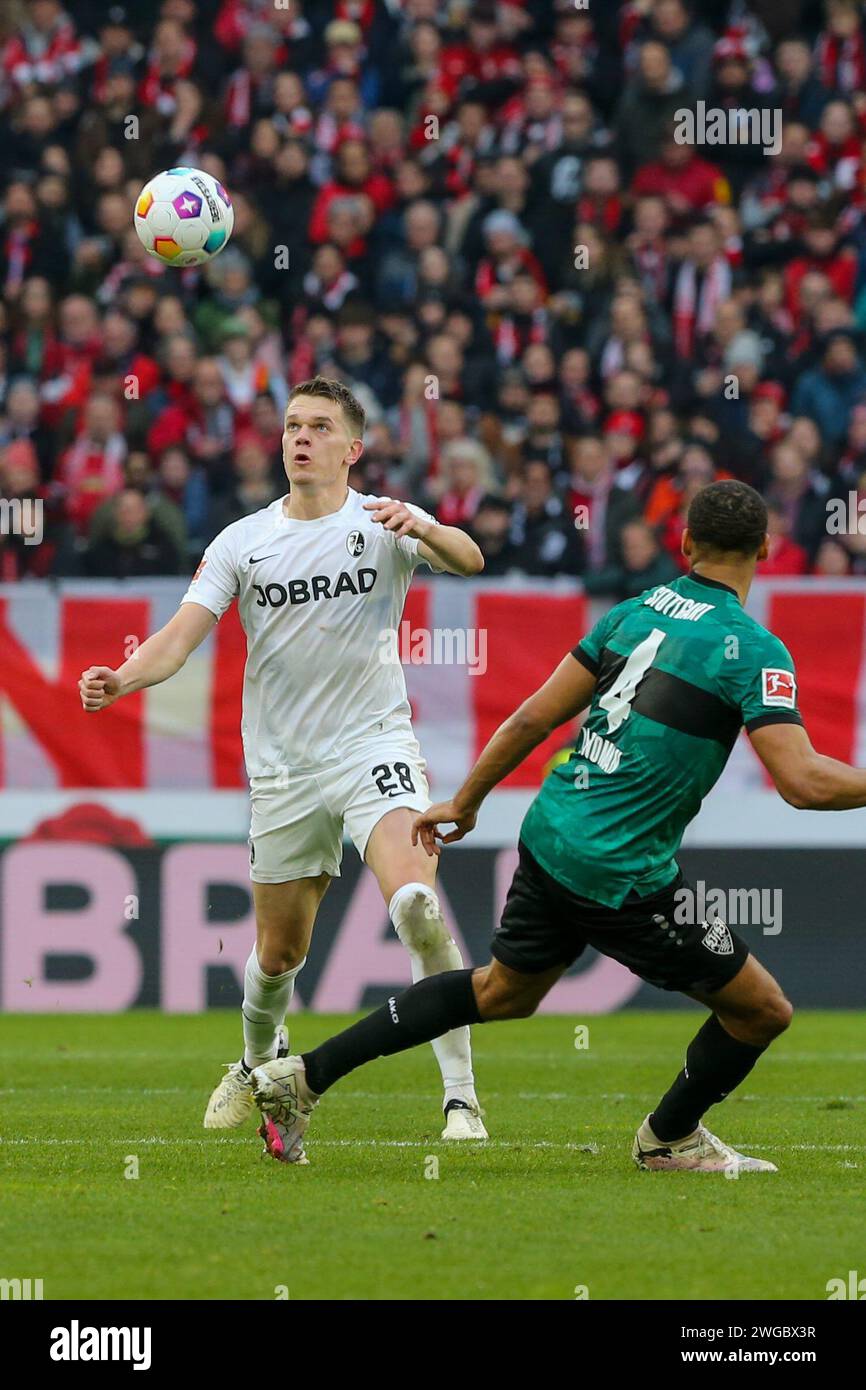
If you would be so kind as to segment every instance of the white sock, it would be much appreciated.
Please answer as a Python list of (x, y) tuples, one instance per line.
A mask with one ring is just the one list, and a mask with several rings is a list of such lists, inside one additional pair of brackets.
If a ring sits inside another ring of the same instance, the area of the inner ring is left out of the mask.
[[(436, 891), (418, 881), (401, 886), (392, 897), (388, 910), (398, 936), (409, 952), (413, 982), (447, 971), (464, 968), (461, 953), (448, 933)], [(442, 1076), (445, 1092), (444, 1103), (457, 1098), (477, 1105), (474, 1087), (469, 1026), (463, 1026), (455, 1029), (434, 1040), (432, 1045)]]
[(254, 946), (247, 961), (244, 976), (244, 995), (242, 1009), (244, 1048), (244, 1064), (248, 1067), (257, 1066), (273, 1058), (275, 1051), (275, 1031), (284, 1021), (294, 990), (294, 981), (306, 960), (293, 969), (275, 976), (262, 972)]

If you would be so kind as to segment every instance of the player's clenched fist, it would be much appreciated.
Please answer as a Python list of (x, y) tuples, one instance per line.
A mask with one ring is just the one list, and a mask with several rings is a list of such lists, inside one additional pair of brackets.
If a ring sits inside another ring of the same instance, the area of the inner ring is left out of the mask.
[(79, 682), (79, 690), (84, 710), (88, 712), (96, 712), (109, 706), (120, 695), (120, 681), (116, 672), (110, 668), (93, 666), (83, 672)]

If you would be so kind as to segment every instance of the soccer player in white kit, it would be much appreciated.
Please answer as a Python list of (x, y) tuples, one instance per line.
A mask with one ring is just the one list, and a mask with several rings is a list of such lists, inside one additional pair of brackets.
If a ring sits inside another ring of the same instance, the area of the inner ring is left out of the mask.
[[(118, 669), (91, 666), (78, 683), (85, 711), (96, 712), (123, 696), (173, 676), (237, 597), (248, 648), (243, 691), (242, 738), (251, 794), (250, 868), (258, 937), (245, 967), (242, 1015), (244, 1051), (215, 1088), (204, 1115), (205, 1128), (229, 1128), (241, 1125), (254, 1110), (251, 1069), (288, 1052), (285, 1019), (297, 975), (304, 964), (319, 904), (341, 865), (343, 825), (378, 882), (397, 934), (409, 952), (413, 982), (463, 965), (460, 952), (447, 930), (435, 888), (436, 860), (411, 843), (411, 821), (430, 806), (424, 761), (413, 733), (403, 671), (390, 656), (412, 574), (422, 561), (434, 570), (469, 576), (484, 568), (480, 550), (464, 531), (443, 525), (412, 504), (362, 495), (348, 486), (348, 470), (361, 457), (364, 410), (344, 384), (319, 377), (294, 387), (286, 412), (282, 454), (291, 492), (259, 511), (228, 526), (209, 545), (176, 615)], [(443, 1080), (446, 1139), (486, 1139), (474, 1086), (468, 1027), (461, 1027), (432, 1042)]]

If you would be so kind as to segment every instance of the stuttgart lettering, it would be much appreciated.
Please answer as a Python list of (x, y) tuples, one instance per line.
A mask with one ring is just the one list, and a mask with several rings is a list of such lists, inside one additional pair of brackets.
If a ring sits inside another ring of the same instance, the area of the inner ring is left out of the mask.
[(697, 602), (676, 593), (665, 586), (658, 586), (644, 601), (644, 605), (673, 618), (696, 621), (716, 606), (710, 603)]

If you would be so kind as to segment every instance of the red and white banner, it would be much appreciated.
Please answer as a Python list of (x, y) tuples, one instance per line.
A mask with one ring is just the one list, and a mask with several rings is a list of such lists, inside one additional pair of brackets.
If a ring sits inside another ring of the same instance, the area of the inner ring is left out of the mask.
[[(173, 579), (124, 586), (90, 583), (0, 585), (0, 786), (8, 790), (117, 789), (128, 791), (240, 790), (245, 787), (239, 728), (245, 641), (234, 607), (173, 680), (125, 699), (98, 717), (83, 714), (76, 687), (81, 670), (91, 664), (120, 665), (133, 648), (169, 619), (186, 586)], [(513, 586), (445, 579), (412, 585), (406, 605), (400, 643), (416, 732), (423, 750), (434, 795), (454, 790), (498, 724), (543, 681), (601, 611), (574, 586), (522, 583)], [(814, 743), (821, 751), (852, 762), (866, 759), (866, 713), (863, 708), (866, 581), (758, 581), (748, 604), (753, 615), (779, 635), (792, 652), (797, 668), (800, 705)], [(559, 730), (507, 779), (503, 788), (528, 791), (538, 785), (546, 762), (568, 739), (568, 730)], [(733, 759), (732, 775), (747, 789), (761, 787), (762, 773), (742, 739)], [(424, 634), (464, 636), (453, 643), (416, 640)]]
[[(126, 698), (96, 718), (83, 714), (76, 687), (81, 670), (94, 663), (116, 667), (175, 611), (185, 586), (167, 579), (124, 588), (71, 583), (57, 588), (32, 584), (0, 587), (0, 785), (6, 788), (238, 789), (245, 786), (239, 727), (245, 639), (234, 607), (224, 616), (212, 635), (170, 682)], [(497, 724), (548, 675), (585, 629), (589, 615), (584, 597), (574, 590), (494, 589), (448, 580), (411, 587), (399, 636), (416, 731), (428, 762), (431, 784), (439, 788), (460, 780)], [(509, 780), (511, 786), (536, 786), (547, 758), (565, 740), (559, 735), (543, 747)], [(421, 634), (457, 634), (460, 639), (449, 643), (417, 640)], [(485, 638), (476, 650), (464, 635), (479, 631)]]

